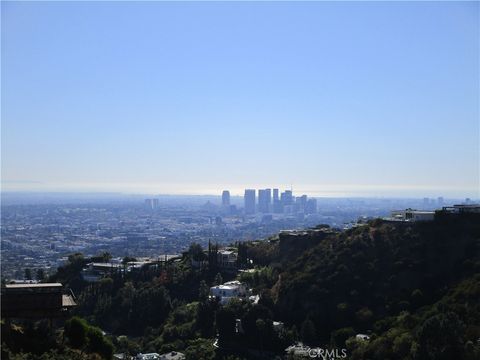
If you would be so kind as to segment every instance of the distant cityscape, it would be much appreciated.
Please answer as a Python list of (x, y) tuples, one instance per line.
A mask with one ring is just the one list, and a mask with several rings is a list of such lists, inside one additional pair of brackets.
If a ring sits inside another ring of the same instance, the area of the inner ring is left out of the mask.
[(223, 245), (244, 241), (267, 238), (283, 230), (292, 229), (305, 229), (323, 223), (339, 229), (349, 228), (360, 219), (389, 216), (392, 211), (406, 208), (429, 210), (459, 203), (473, 203), (470, 199), (446, 199), (442, 197), (415, 199), (355, 198), (315, 198), (304, 195), (295, 196), (293, 190), (265, 189), (245, 189), (244, 196), (233, 196), (226, 189), (217, 196), (135, 196), (117, 195), (104, 198), (91, 196), (87, 198), (82, 196), (58, 198), (22, 195), (2, 194), (1, 239), (2, 277), (6, 279), (23, 279), (31, 273), (33, 278), (39, 269), (47, 275), (65, 262), (69, 254), (80, 252), (87, 256), (93, 256), (106, 252), (119, 259), (128, 256), (161, 258), (166, 255), (179, 255), (194, 242), (206, 247), (209, 241)]

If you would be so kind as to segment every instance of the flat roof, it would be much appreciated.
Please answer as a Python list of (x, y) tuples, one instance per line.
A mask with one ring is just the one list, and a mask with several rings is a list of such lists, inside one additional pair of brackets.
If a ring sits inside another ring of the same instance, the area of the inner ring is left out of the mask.
[(9, 284), (5, 285), (6, 288), (10, 288), (12, 289), (19, 288), (43, 288), (56, 287), (60, 287), (64, 286), (60, 283), (38, 283), (34, 284)]
[(114, 263), (90, 263), (86, 265), (89, 266), (91, 265), (95, 267), (102, 267), (109, 268), (122, 267), (122, 264)]

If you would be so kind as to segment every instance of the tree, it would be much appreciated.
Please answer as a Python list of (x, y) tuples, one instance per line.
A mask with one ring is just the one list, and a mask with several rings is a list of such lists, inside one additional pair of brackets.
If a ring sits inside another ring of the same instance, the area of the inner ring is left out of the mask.
[(103, 359), (112, 359), (114, 349), (112, 344), (108, 339), (104, 337), (100, 329), (96, 327), (88, 325), (88, 324), (85, 320), (78, 317), (73, 317), (66, 321), (64, 328), (64, 335), (68, 340), (71, 346), (82, 351), (87, 348), (88, 352), (99, 354)]
[(363, 307), (355, 313), (356, 318), (360, 323), (365, 324), (370, 322), (373, 316), (373, 314), (371, 310), (367, 307)]
[(196, 319), (196, 326), (200, 332), (201, 336), (205, 338), (213, 335), (214, 325), (214, 320), (215, 314), (214, 312), (215, 304), (211, 302), (206, 301), (204, 302), (199, 302), (197, 306)]
[(254, 340), (258, 340), (258, 328), (256, 323), (257, 319), (270, 320), (274, 317), (273, 316), (270, 310), (263, 305), (257, 304), (249, 307), (242, 318), (242, 326), (246, 334)]
[(411, 297), (411, 301), (414, 307), (416, 308), (422, 305), (424, 300), (424, 296), (422, 291), (420, 289), (416, 289), (412, 292)]
[(445, 360), (457, 358), (463, 358), (463, 341), (464, 325), (456, 314), (452, 312), (438, 314), (431, 317), (424, 321), (418, 332), (418, 347), (417, 358), (423, 360)]
[(88, 351), (99, 354), (103, 359), (111, 359), (113, 355), (113, 346), (111, 342), (105, 338), (99, 328), (90, 326), (87, 331), (88, 343)]
[(302, 323), (301, 328), (301, 337), (302, 341), (306, 343), (311, 345), (315, 343), (317, 338), (316, 333), (316, 329), (314, 324), (313, 321), (308, 318)]
[(64, 328), (64, 336), (67, 337), (70, 343), (73, 348), (82, 349), (87, 343), (87, 337), (88, 325), (85, 320), (78, 317), (73, 317), (66, 321)]
[(128, 256), (125, 256), (122, 260), (122, 264), (125, 265), (129, 262), (137, 261), (136, 260), (136, 258)]
[(344, 347), (345, 343), (346, 340), (351, 337), (355, 335), (355, 332), (353, 328), (349, 327), (345, 328), (342, 328), (335, 331), (331, 334), (331, 343), (338, 347)]
[(30, 268), (26, 268), (24, 272), (24, 276), (25, 280), (32, 280), (32, 273)]
[(220, 344), (227, 342), (232, 339), (235, 333), (235, 324), (236, 326), (235, 314), (229, 308), (221, 307), (216, 313), (215, 322), (216, 320), (216, 327), (218, 331)]
[(259, 337), (260, 345), (260, 349), (262, 353), (263, 351), (263, 344), (265, 336), (266, 330), (266, 324), (264, 320), (262, 319), (257, 319), (256, 322), (256, 327)]
[(189, 248), (188, 253), (188, 254), (192, 260), (197, 261), (202, 261), (206, 259), (207, 257), (203, 251), (202, 246), (196, 243), (192, 243)]
[(215, 349), (211, 341), (206, 339), (196, 339), (189, 342), (187, 347), (184, 352), (187, 360), (211, 360), (215, 359)]
[(44, 269), (40, 268), (41, 269), (37, 269), (36, 274), (36, 279), (39, 281), (43, 281), (45, 278), (45, 273)]
[(237, 258), (237, 266), (241, 268), (247, 265), (247, 246), (246, 244), (242, 242), (238, 242), (237, 247), (238, 251)]
[(206, 302), (208, 298), (209, 293), (209, 289), (206, 282), (203, 279), (200, 283), (199, 288), (199, 301), (202, 302)]
[(223, 283), (223, 279), (220, 273), (217, 273), (214, 280), (214, 284), (217, 285), (221, 285)]
[(218, 249), (218, 245), (212, 245), (210, 241), (209, 240), (208, 247), (208, 261), (209, 271), (212, 273), (216, 270), (218, 266), (217, 261)]
[(112, 257), (112, 255), (108, 252), (103, 252), (101, 256), (102, 257), (102, 261), (106, 263), (110, 261)]

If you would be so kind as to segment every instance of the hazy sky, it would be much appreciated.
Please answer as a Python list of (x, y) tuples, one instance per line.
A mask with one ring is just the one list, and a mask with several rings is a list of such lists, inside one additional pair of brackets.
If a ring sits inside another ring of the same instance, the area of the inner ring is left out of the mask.
[(2, 2), (1, 74), (2, 190), (87, 190), (171, 193), (217, 193), (226, 187), (239, 194), (246, 187), (289, 187), (313, 194), (331, 193), (352, 195), (407, 196), (479, 196), (479, 3), (415, 2), (272, 3), (56, 2)]

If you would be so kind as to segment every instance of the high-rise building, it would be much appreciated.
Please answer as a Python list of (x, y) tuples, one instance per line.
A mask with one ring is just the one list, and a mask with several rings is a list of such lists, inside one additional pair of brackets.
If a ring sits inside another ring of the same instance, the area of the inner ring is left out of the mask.
[(273, 200), (274, 204), (275, 202), (280, 200), (279, 197), (279, 189), (275, 188), (273, 190)]
[(153, 209), (158, 208), (159, 204), (159, 199), (157, 198), (153, 199), (152, 200), (152, 207)]
[(256, 198), (256, 190), (254, 189), (246, 189), (244, 194), (245, 214), (254, 214), (255, 212)]
[(145, 199), (145, 206), (150, 209), (153, 209), (153, 199)]
[(283, 213), (283, 206), (280, 200), (279, 195), (279, 189), (273, 189), (273, 212), (276, 213)]
[(296, 197), (295, 202), (297, 212), (305, 212), (305, 208), (307, 203), (307, 195), (303, 195), (299, 197)]
[(312, 214), (317, 213), (317, 200), (315, 199), (308, 199), (305, 208), (305, 213), (308, 214)]
[(271, 208), (271, 189), (262, 189), (264, 190), (259, 190), (258, 195), (258, 210), (263, 213), (269, 213)]
[(228, 190), (224, 190), (222, 193), (222, 206), (227, 207), (231, 206), (230, 205), (230, 192)]
[(444, 198), (442, 197), (438, 197), (437, 199), (437, 203), (439, 207), (443, 207), (444, 203)]
[(290, 190), (286, 190), (285, 192), (281, 193), (281, 201), (284, 207), (285, 206), (292, 205), (293, 203), (293, 198), (292, 191)]

